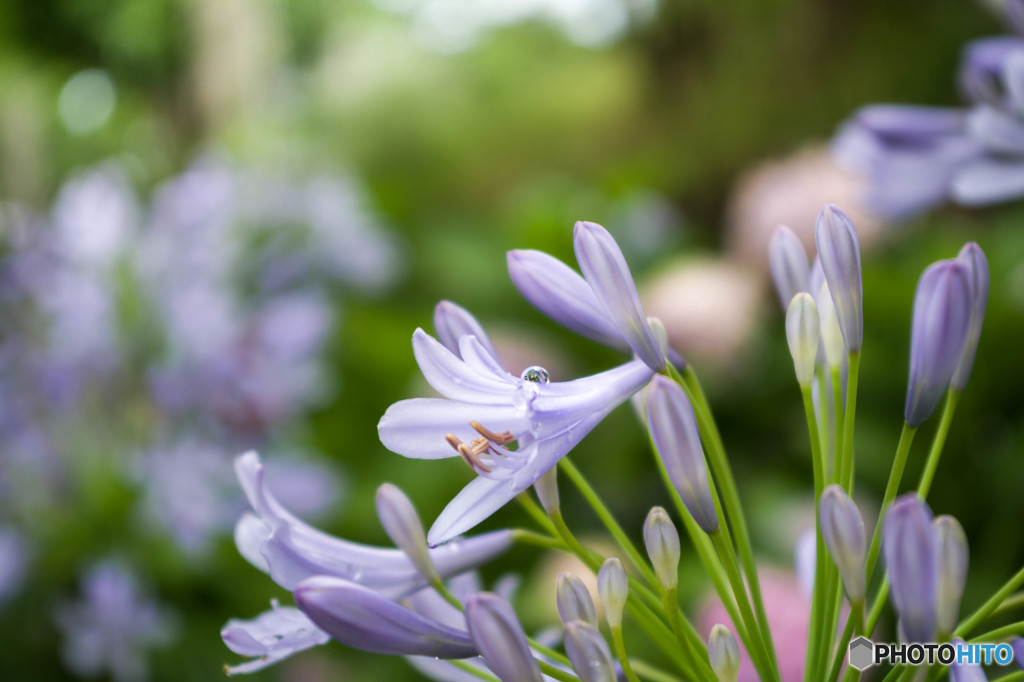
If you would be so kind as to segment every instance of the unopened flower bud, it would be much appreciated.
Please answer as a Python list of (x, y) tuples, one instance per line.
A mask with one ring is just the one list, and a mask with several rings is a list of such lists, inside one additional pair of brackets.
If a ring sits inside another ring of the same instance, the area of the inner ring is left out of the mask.
[(937, 622), (940, 635), (952, 633), (956, 629), (962, 595), (966, 584), (969, 559), (969, 553), (966, 535), (962, 527), (954, 517), (947, 515), (941, 515), (933, 522), (936, 540), (938, 576), (937, 601)]
[(911, 493), (898, 498), (886, 515), (883, 534), (883, 551), (891, 582), (891, 599), (900, 619), (907, 642), (920, 643), (933, 641), (936, 629), (936, 604), (938, 588), (935, 533), (932, 525), (933, 517), (929, 508), (916, 494)]
[(379, 519), (390, 539), (408, 556), (422, 576), (430, 583), (439, 580), (438, 574), (429, 553), (425, 533), (421, 522), (411, 501), (401, 490), (392, 484), (386, 483), (377, 488), (376, 507)]
[(830, 367), (840, 367), (846, 354), (846, 348), (831, 294), (827, 282), (822, 281), (816, 296), (816, 301), (819, 317), (821, 345), (826, 364)]
[(586, 281), (591, 287), (604, 307), (606, 312), (634, 352), (639, 357), (653, 370), (659, 371), (665, 367), (667, 360), (647, 320), (634, 281), (621, 251), (611, 234), (603, 227), (595, 223), (579, 221), (574, 226), (574, 248), (578, 263)]
[(813, 380), (820, 335), (820, 328), (817, 308), (811, 295), (807, 293), (798, 293), (793, 298), (788, 307), (786, 318), (786, 335), (798, 383), (804, 388)]
[(970, 321), (971, 292), (966, 265), (956, 261), (939, 261), (926, 268), (919, 281), (915, 295), (911, 344), (909, 381), (905, 409), (905, 420), (911, 426), (919, 426), (934, 412), (947, 388), (964, 349)]
[(616, 557), (606, 559), (601, 567), (597, 577), (599, 594), (609, 627), (613, 629), (621, 626), (623, 612), (629, 593), (629, 586), (628, 579), (620, 559)]
[(734, 635), (725, 625), (717, 624), (711, 630), (708, 641), (708, 651), (710, 664), (717, 677), (719, 682), (736, 682), (741, 662), (739, 647)]
[(694, 411), (682, 388), (674, 381), (662, 375), (656, 375), (651, 382), (647, 397), (648, 426), (658, 454), (664, 464), (670, 480), (698, 525), (708, 534), (718, 530), (719, 523), (713, 502), (707, 470)]
[(564, 641), (566, 653), (581, 682), (616, 682), (617, 677), (614, 661), (607, 643), (597, 628), (586, 621), (576, 620), (566, 624)]
[(595, 605), (587, 587), (577, 576), (567, 572), (558, 574), (556, 581), (556, 604), (560, 620), (565, 625), (576, 620), (584, 621), (596, 627), (598, 623)]
[(989, 268), (985, 254), (975, 242), (970, 242), (964, 246), (958, 254), (957, 261), (963, 263), (967, 269), (971, 292), (970, 316), (969, 327), (963, 350), (951, 381), (951, 385), (954, 389), (962, 391), (966, 386), (972, 371), (983, 325), (989, 290)]
[(865, 566), (867, 554), (867, 539), (865, 527), (860, 513), (856, 505), (839, 485), (830, 485), (823, 491), (820, 501), (820, 518), (822, 535), (826, 546), (838, 569), (847, 595), (851, 602), (858, 602), (864, 599), (866, 588)]
[(653, 507), (649, 513), (645, 522), (643, 535), (647, 551), (657, 576), (662, 585), (667, 589), (675, 589), (678, 582), (678, 569), (680, 557), (680, 541), (678, 533), (667, 512), (661, 507)]
[(558, 511), (560, 507), (560, 502), (557, 478), (557, 467), (552, 467), (533, 485), (543, 508), (549, 515)]
[(826, 204), (817, 217), (815, 234), (818, 254), (825, 277), (828, 283), (847, 350), (852, 353), (859, 352), (863, 342), (862, 274), (859, 241), (855, 227), (847, 214), (833, 204)]
[(468, 629), (473, 642), (491, 671), (502, 681), (543, 682), (538, 662), (534, 659), (525, 633), (511, 605), (495, 593), (481, 592), (470, 596), (465, 603), (465, 614)]
[(769, 262), (771, 273), (783, 310), (787, 310), (791, 301), (796, 294), (808, 291), (809, 266), (807, 253), (801, 241), (788, 226), (779, 226), (774, 233), (769, 244)]

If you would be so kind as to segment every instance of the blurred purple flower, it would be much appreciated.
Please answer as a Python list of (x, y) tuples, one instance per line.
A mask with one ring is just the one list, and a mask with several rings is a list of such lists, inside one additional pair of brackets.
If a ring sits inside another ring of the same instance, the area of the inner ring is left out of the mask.
[(938, 573), (936, 541), (931, 510), (915, 493), (900, 496), (891, 507), (885, 516), (882, 547), (891, 582), (891, 597), (907, 642), (932, 642), (936, 629), (938, 584)]
[(13, 528), (5, 527), (0, 527), (0, 606), (19, 590), (26, 575), (32, 552), (28, 541), (21, 532)]
[(81, 600), (61, 605), (56, 614), (57, 623), (64, 636), (63, 657), (65, 663), (74, 673), (84, 676), (96, 676), (106, 673), (118, 682), (134, 682), (148, 679), (147, 650), (167, 644), (175, 637), (175, 619), (164, 609), (143, 594), (133, 574), (115, 562), (104, 562), (93, 567), (83, 576)]

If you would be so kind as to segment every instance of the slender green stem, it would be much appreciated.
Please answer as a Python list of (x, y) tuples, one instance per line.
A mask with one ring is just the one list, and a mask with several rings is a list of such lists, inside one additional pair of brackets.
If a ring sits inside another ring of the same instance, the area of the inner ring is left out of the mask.
[(453, 666), (470, 675), (479, 679), (488, 681), (489, 682), (500, 682), (500, 680), (496, 677), (483, 670), (471, 665), (466, 661), (457, 659), (453, 659), (449, 661)]
[(1024, 592), (1009, 596), (993, 611), (992, 615), (995, 616), (1018, 608), (1024, 605)]
[(860, 350), (848, 354), (849, 361), (846, 404), (843, 423), (844, 427), (841, 481), (845, 489), (852, 494), (853, 490), (854, 448), (854, 427), (856, 408), (860, 359)]
[(1024, 584), (1024, 568), (1022, 568), (997, 592), (968, 618), (961, 622), (954, 634), (963, 638), (983, 621), (1009, 596)]
[(925, 467), (918, 485), (918, 495), (923, 499), (927, 498), (945, 443), (959, 399), (960, 392), (951, 387), (947, 393), (941, 418), (927, 458)]
[(970, 643), (987, 642), (991, 642), (1011, 637), (1021, 636), (1024, 632), (1024, 621), (1020, 621), (988, 631), (969, 640)]
[(733, 590), (740, 613), (743, 624), (749, 635), (745, 643), (752, 661), (762, 680), (773, 679), (778, 679), (771, 665), (763, 640), (759, 635), (759, 630), (757, 622), (746, 597), (742, 579), (732, 546), (719, 530), (711, 534), (711, 538), (718, 552)]
[[(815, 588), (812, 596), (811, 619), (808, 634), (807, 656), (805, 663), (805, 679), (809, 680), (810, 671), (818, 669), (818, 661), (823, 647), (824, 629), (821, 624), (825, 606), (825, 576), (826, 564), (824, 552), (815, 552)], [(810, 385), (801, 386), (811, 448), (813, 476), (815, 489), (816, 547), (824, 547), (820, 521), (817, 520), (819, 503), (824, 486), (824, 464), (817, 424), (815, 417)]]
[(559, 539), (524, 529), (512, 529), (513, 540), (522, 544), (532, 545), (548, 549), (559, 550), (568, 550), (568, 547)]
[(463, 606), (460, 600), (455, 597), (448, 589), (441, 579), (431, 580), (431, 587), (447, 602), (459, 611), (463, 611)]
[(621, 625), (617, 626), (611, 627), (611, 631), (614, 647), (621, 666), (625, 675), (630, 682), (640, 682), (636, 674), (627, 655)]
[(1021, 682), (1024, 678), (1024, 671), (1017, 671), (998, 678), (997, 678), (992, 682)]
[[(842, 466), (842, 444), (840, 436), (840, 430), (845, 412), (843, 404), (842, 391), (841, 366), (837, 365), (829, 369), (831, 382), (833, 409), (832, 451), (833, 463), (831, 483), (839, 483)], [(822, 398), (824, 414), (824, 388), (823, 386)]]
[(544, 661), (538, 660), (537, 661), (542, 672), (546, 675), (562, 682), (579, 682), (579, 678), (559, 668)]
[(635, 670), (647, 680), (651, 682), (680, 682), (679, 678), (672, 675), (641, 660), (634, 659), (631, 664)]
[(653, 571), (647, 563), (597, 494), (582, 474), (566, 456), (561, 461), (559, 465), (562, 470), (574, 483), (626, 555), (653, 588), (658, 589), (658, 581)]
[[(835, 657), (829, 670), (828, 677), (829, 682), (834, 682), (839, 679), (840, 674), (845, 657), (845, 653), (849, 641), (856, 626), (854, 620), (851, 616), (847, 621), (840, 639), (840, 647), (836, 650)], [(859, 678), (860, 672), (855, 670), (851, 665), (844, 676), (844, 680), (849, 679), (854, 675)], [(831, 654), (830, 650), (826, 655), (827, 659)]]
[(662, 590), (663, 600), (663, 607), (671, 627), (684, 651), (686, 655), (693, 660), (697, 660), (699, 655), (691, 643), (688, 638), (688, 633), (684, 630), (679, 611), (677, 587), (672, 587)]
[(888, 574), (886, 573), (873, 602), (865, 626), (865, 631), (870, 633), (874, 631), (885, 605), (887, 598), (890, 584)]
[[(763, 601), (753, 548), (741, 503), (737, 486), (718, 430), (709, 405), (698, 378), (692, 367), (687, 366), (682, 376), (672, 370), (673, 377), (683, 386), (693, 403), (702, 439), (709, 452), (709, 463), (718, 485), (721, 489), (725, 508), (729, 521), (735, 530), (739, 556), (749, 584), (750, 593), (759, 626), (750, 633), (752, 639), (760, 631), (775, 677), (779, 676), (778, 665), (770, 628)], [(745, 585), (739, 594), (746, 595)]]
[(557, 532), (551, 520), (539, 505), (532, 499), (526, 490), (516, 496), (516, 499), (536, 523), (549, 533), (549, 535), (556, 536)]
[(866, 584), (870, 584), (880, 550), (882, 533), (885, 517), (892, 502), (896, 497), (917, 428), (904, 422), (901, 433), (892, 469), (884, 493), (879, 515), (869, 548), (866, 566)]

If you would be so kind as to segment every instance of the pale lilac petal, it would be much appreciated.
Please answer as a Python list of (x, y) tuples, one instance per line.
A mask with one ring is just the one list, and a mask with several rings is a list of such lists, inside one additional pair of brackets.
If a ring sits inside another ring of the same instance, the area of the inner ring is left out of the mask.
[(514, 610), (508, 602), (493, 593), (482, 592), (472, 596), (467, 601), (465, 607), (467, 625), (473, 641), (488, 666), (498, 678), (506, 682), (541, 682), (542, 678), (538, 664), (534, 659), (525, 634)]
[(413, 351), (420, 369), (428, 383), (443, 396), (451, 400), (493, 405), (507, 403), (515, 386), (507, 381), (501, 381), (491, 374), (484, 374), (475, 370), (458, 356), (421, 329), (417, 329), (413, 336)]
[(496, 355), (492, 354), (474, 335), (462, 336), (459, 343), (459, 353), (464, 362), (473, 370), (484, 375), (490, 375), (501, 382), (515, 383), (515, 379), (500, 363)]
[(1010, 113), (987, 105), (981, 105), (972, 110), (968, 117), (968, 131), (988, 149), (996, 153), (1004, 153), (1017, 154), (1024, 153), (1024, 126), (1019, 119)]
[(912, 492), (897, 499), (887, 513), (884, 523), (882, 547), (891, 582), (891, 597), (909, 642), (932, 642), (936, 627), (937, 573), (935, 537), (932, 526), (933, 519), (930, 509)]
[(1001, 160), (990, 158), (984, 158), (973, 161), (957, 172), (953, 178), (951, 186), (951, 195), (954, 201), (965, 206), (978, 206), (998, 203), (1024, 196), (1024, 163), (1014, 160)]
[(574, 229), (574, 250), (583, 275), (619, 331), (636, 354), (657, 372), (666, 365), (665, 354), (649, 324), (626, 261), (614, 239), (606, 229), (594, 223), (578, 222)]
[(461, 337), (468, 335), (475, 336), (493, 357), (497, 358), (498, 354), (493, 344), (476, 318), (465, 309), (450, 301), (442, 301), (435, 306), (434, 321), (434, 327), (438, 338), (447, 349), (454, 353), (459, 353), (459, 341)]
[(963, 108), (935, 107), (895, 104), (876, 104), (864, 107), (855, 114), (855, 120), (872, 132), (890, 140), (898, 139), (906, 141), (917, 140), (928, 142), (936, 136), (955, 134), (962, 131), (965, 120)]
[(526, 299), (543, 313), (564, 326), (586, 337), (615, 348), (626, 349), (628, 345), (588, 282), (574, 270), (560, 260), (540, 251), (530, 250), (516, 250), (508, 252), (507, 259), (509, 274), (515, 286)]
[(273, 608), (254, 619), (244, 621), (235, 619), (230, 620), (221, 632), (222, 641), (233, 651), (239, 655), (258, 658), (224, 669), (228, 675), (254, 672), (286, 658), (295, 653), (328, 642), (329, 636), (321, 630), (304, 614), (296, 608), (278, 606), (276, 602), (272, 602)]
[(389, 450), (407, 457), (422, 459), (435, 459), (451, 457), (458, 454), (445, 440), (446, 434), (453, 434), (467, 444), (480, 436), (469, 424), (475, 421), (496, 432), (509, 431), (515, 434), (529, 432), (530, 421), (526, 414), (511, 405), (483, 405), (428, 398), (416, 398), (397, 402), (390, 406), (378, 424), (378, 434), (383, 445)]
[(584, 438), (606, 415), (606, 411), (593, 414), (550, 438), (533, 441), (523, 449), (528, 451), (528, 463), (521, 471), (521, 475), (508, 479), (495, 479), (479, 476), (464, 487), (439, 515), (428, 533), (428, 544), (435, 546), (444, 543), (474, 527), (532, 485)]
[(974, 242), (969, 242), (960, 251), (957, 258), (968, 269), (971, 288), (971, 307), (969, 329), (963, 352), (951, 381), (951, 387), (961, 391), (966, 387), (972, 371), (983, 325), (990, 284), (989, 266), (983, 250)]
[(426, 618), (409, 609), (381, 596), (372, 590), (347, 580), (325, 576), (315, 576), (303, 581), (294, 591), (297, 604), (316, 624), (338, 641), (351, 647), (370, 652), (391, 655), (421, 655), (448, 658), (466, 658), (476, 655), (477, 651), (466, 631), (452, 628)]

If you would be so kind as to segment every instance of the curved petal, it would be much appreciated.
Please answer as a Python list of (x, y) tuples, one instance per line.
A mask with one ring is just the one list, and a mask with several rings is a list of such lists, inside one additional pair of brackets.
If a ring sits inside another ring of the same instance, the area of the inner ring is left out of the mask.
[(527, 432), (531, 424), (526, 414), (512, 405), (510, 401), (507, 405), (483, 405), (438, 399), (418, 398), (398, 402), (390, 406), (378, 424), (379, 437), (384, 446), (393, 452), (408, 457), (423, 459), (435, 459), (456, 456), (456, 452), (444, 439), (449, 432), (467, 444), (480, 436), (469, 424), (473, 420), (494, 431), (509, 431), (515, 434)]
[(508, 272), (513, 283), (523, 296), (540, 311), (560, 324), (586, 337), (606, 345), (625, 350), (628, 346), (621, 333), (609, 316), (592, 288), (580, 274), (558, 259), (544, 252), (532, 250), (514, 250), (507, 253)]
[(470, 335), (475, 336), (491, 355), (497, 358), (498, 354), (493, 344), (476, 318), (465, 309), (450, 301), (445, 300), (437, 304), (434, 315), (434, 326), (438, 338), (444, 346), (454, 353), (459, 353), (459, 341), (463, 336)]
[(281, 607), (272, 601), (272, 609), (251, 620), (231, 619), (221, 631), (221, 637), (227, 647), (239, 655), (260, 658), (225, 669), (228, 675), (253, 672), (284, 659), (295, 653), (328, 642), (329, 636), (321, 630), (301, 611), (292, 607)]
[(1024, 126), (1021, 121), (1009, 113), (988, 105), (982, 105), (973, 109), (968, 116), (968, 131), (991, 151), (1015, 154), (1024, 153)]
[(420, 328), (413, 334), (413, 347), (415, 358), (424, 377), (435, 390), (448, 399), (481, 404), (507, 404), (515, 387), (507, 381), (501, 381), (492, 374), (484, 374), (477, 371)]
[(302, 582), (294, 592), (297, 604), (316, 624), (338, 641), (354, 648), (370, 652), (391, 655), (420, 655), (444, 658), (465, 658), (478, 655), (467, 631), (458, 630), (428, 619), (403, 606), (382, 597), (374, 591), (346, 580), (325, 576), (314, 576)]
[(1005, 161), (988, 158), (984, 158), (971, 163), (956, 173), (952, 181), (951, 194), (954, 201), (964, 206), (973, 206), (993, 204), (1017, 198), (1024, 195), (1024, 163), (1013, 160)]

